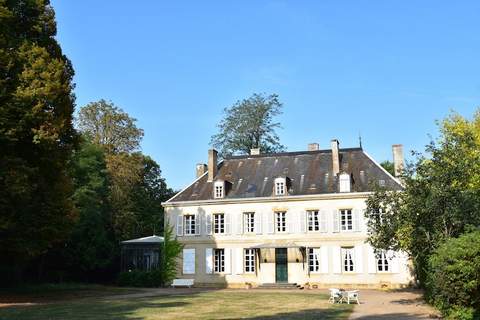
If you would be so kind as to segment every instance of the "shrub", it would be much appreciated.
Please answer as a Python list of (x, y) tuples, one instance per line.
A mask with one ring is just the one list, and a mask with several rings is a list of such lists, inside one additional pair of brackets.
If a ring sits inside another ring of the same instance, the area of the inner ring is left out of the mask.
[(463, 235), (458, 238), (453, 238), (448, 240), (437, 248), (434, 253), (429, 259), (429, 272), (426, 283), (427, 295), (428, 300), (438, 308), (450, 319), (480, 319), (479, 308), (480, 310), (480, 231), (478, 230)]
[(118, 283), (120, 286), (139, 287), (157, 287), (162, 286), (164, 282), (162, 278), (162, 274), (160, 270), (143, 271), (139, 270), (134, 270), (126, 272), (121, 272), (118, 277)]

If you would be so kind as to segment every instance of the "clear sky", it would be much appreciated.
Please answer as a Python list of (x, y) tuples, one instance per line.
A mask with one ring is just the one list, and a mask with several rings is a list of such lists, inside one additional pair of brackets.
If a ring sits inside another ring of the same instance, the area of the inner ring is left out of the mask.
[(358, 147), (358, 134), (362, 136), (364, 149), (379, 161), (391, 159), (391, 144), (402, 142), (407, 150), (421, 150), (436, 131), (435, 120), (441, 119), (453, 109), (469, 118), (480, 103), (480, 1), (245, 1), (143, 1), (97, 0), (68, 1), (52, 0), (58, 23), (58, 38), (64, 51), (71, 60), (75, 69), (77, 107), (102, 98), (112, 101), (138, 120), (138, 126), (146, 130), (141, 150), (158, 162), (169, 185), (176, 189), (186, 186), (194, 179), (195, 163), (206, 162), (210, 139), (225, 107), (256, 92), (277, 93), (284, 104), (284, 113), (279, 119), (284, 128), (280, 132), (281, 141), (290, 151), (305, 150), (308, 142), (318, 142), (322, 148), (328, 148), (331, 138), (338, 138), (342, 147)]

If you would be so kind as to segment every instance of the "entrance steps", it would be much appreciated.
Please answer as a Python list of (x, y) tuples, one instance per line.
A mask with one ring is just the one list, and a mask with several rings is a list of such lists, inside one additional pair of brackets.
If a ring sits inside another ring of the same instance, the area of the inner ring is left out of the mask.
[(265, 283), (260, 285), (255, 289), (301, 289), (302, 287), (296, 283)]

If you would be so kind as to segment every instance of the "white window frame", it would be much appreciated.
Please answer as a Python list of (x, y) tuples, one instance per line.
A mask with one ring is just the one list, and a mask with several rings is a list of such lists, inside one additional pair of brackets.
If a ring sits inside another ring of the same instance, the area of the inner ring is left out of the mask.
[(244, 233), (248, 233), (250, 234), (255, 233), (255, 212), (245, 212), (244, 214), (243, 212), (244, 222)]
[(213, 216), (213, 234), (225, 234), (225, 227), (226, 229), (225, 222), (225, 214), (223, 213), (214, 213)]
[(224, 181), (216, 181), (214, 184), (214, 191), (213, 189), (215, 199), (219, 199), (224, 198), (225, 194), (225, 185)]
[(184, 235), (187, 236), (192, 236), (196, 235), (197, 228), (200, 227), (196, 225), (196, 216), (192, 214), (187, 214), (183, 216), (184, 222)]
[(346, 173), (341, 173), (339, 179), (339, 191), (342, 192), (351, 192), (351, 186), (350, 175)]
[(354, 273), (356, 269), (355, 264), (356, 266), (355, 255), (355, 248), (353, 247), (342, 247), (341, 250), (341, 267), (342, 273)]
[(286, 194), (286, 179), (284, 178), (276, 178), (274, 181), (274, 191), (276, 196), (282, 196)]
[(225, 273), (225, 249), (221, 248), (215, 248), (217, 249), (213, 249), (213, 263), (214, 267), (213, 269), (214, 273)]
[(287, 232), (287, 230), (286, 211), (276, 211), (275, 213), (274, 211), (275, 223), (275, 233), (283, 233)]
[(320, 273), (321, 271), (321, 266), (319, 257), (320, 255), (320, 248), (308, 248), (308, 264), (309, 272), (312, 273)]
[(307, 231), (310, 232), (319, 232), (321, 231), (321, 227), (320, 222), (321, 224), (320, 218), (320, 214), (319, 210), (307, 210)]
[(353, 232), (354, 230), (354, 214), (352, 209), (340, 209), (339, 212), (340, 231), (343, 232)]
[(255, 273), (256, 263), (255, 249), (244, 249), (244, 272), (247, 273)]
[(387, 256), (387, 252), (384, 250), (378, 250), (375, 255), (376, 269), (378, 273), (390, 273), (391, 271), (391, 266), (389, 260)]

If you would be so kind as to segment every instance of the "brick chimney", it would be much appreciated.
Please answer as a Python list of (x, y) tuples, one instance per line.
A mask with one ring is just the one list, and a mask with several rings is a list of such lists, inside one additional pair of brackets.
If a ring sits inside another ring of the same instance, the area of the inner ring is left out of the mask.
[(204, 174), (206, 171), (207, 173), (207, 165), (202, 163), (200, 163), (196, 165), (196, 178), (198, 178)]
[(401, 175), (404, 169), (405, 165), (404, 163), (403, 146), (402, 144), (393, 144), (392, 147), (393, 159), (395, 176), (397, 177)]
[(340, 172), (340, 168), (339, 149), (339, 141), (336, 139), (332, 139), (334, 140), (331, 140), (332, 161), (332, 167), (333, 175), (335, 176)]
[(217, 173), (217, 151), (214, 149), (210, 149), (208, 152), (208, 180), (206, 181), (210, 182), (213, 181)]
[(317, 143), (309, 143), (308, 146), (308, 151), (318, 151), (319, 149), (319, 144)]
[(250, 151), (250, 155), (260, 155), (260, 148), (252, 148)]

